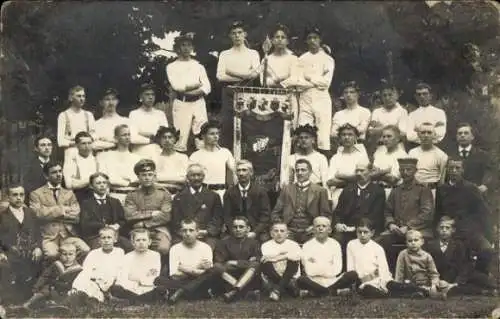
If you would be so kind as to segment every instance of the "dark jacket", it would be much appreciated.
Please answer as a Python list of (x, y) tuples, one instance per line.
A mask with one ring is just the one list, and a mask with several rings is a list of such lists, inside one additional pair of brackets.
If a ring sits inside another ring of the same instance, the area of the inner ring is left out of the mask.
[[(464, 160), (464, 179), (465, 179), (479, 186), (483, 184), (490, 188), (492, 186), (491, 183), (493, 179), (492, 175), (493, 171), (492, 167), (492, 163), (488, 153), (473, 145), (468, 155)], [(451, 149), (447, 152), (450, 156), (461, 157), (459, 150), (457, 145)]]
[(8, 255), (13, 254), (22, 254), (18, 257), (29, 257), (35, 248), (41, 248), (41, 242), (42, 240), (40, 226), (38, 219), (34, 211), (28, 207), (23, 207), (24, 215), (24, 219), (21, 224), (11, 212), (9, 207), (8, 207), (1, 211), (0, 212), (0, 250)]
[(47, 181), (44, 176), (41, 163), (37, 155), (33, 155), (28, 164), (25, 171), (22, 179), (26, 194), (27, 199), (30, 192), (41, 187), (47, 183)]
[(108, 196), (106, 198), (106, 203), (102, 205), (99, 204), (94, 196), (83, 201), (81, 205), (80, 220), (80, 226), (81, 236), (86, 240), (92, 239), (99, 236), (99, 230), (106, 225), (116, 224), (120, 224), (120, 234), (128, 237), (127, 234), (127, 230), (125, 226), (126, 222), (124, 215), (124, 211), (123, 207), (118, 199)]
[(467, 282), (469, 273), (472, 269), (472, 264), (467, 252), (465, 245), (461, 241), (454, 239), (450, 239), (447, 248), (444, 252), (441, 251), (439, 238), (428, 242), (423, 246), (424, 250), (431, 254), (433, 258), (440, 276), (440, 278), (450, 283), (458, 283), (463, 284)]
[(214, 263), (223, 264), (228, 261), (233, 260), (237, 261), (238, 265), (235, 267), (242, 268), (256, 267), (259, 263), (261, 255), (260, 243), (255, 239), (246, 237), (241, 239), (230, 236), (219, 241), (215, 247), (214, 256)]
[(224, 203), (223, 207), (224, 211), (224, 219), (227, 229), (231, 229), (232, 219), (237, 216), (244, 216), (248, 218), (252, 231), (258, 234), (264, 233), (269, 231), (270, 215), (270, 207), (269, 198), (265, 190), (261, 187), (253, 183), (252, 182), (247, 194), (246, 203), (247, 209), (246, 213), (243, 212), (242, 199), (238, 185), (232, 186), (224, 193)]
[(350, 184), (344, 188), (339, 198), (338, 204), (334, 212), (334, 217), (335, 219), (333, 225), (337, 223), (342, 223), (351, 226), (355, 226), (359, 220), (364, 217), (371, 220), (377, 233), (383, 232), (384, 226), (385, 193), (380, 185), (370, 182), (360, 196), (357, 195), (358, 184)]

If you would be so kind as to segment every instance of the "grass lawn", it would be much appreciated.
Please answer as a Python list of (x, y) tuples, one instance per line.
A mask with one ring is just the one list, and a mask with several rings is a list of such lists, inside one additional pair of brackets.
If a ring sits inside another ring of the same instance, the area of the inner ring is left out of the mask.
[[(498, 298), (486, 297), (454, 297), (444, 301), (426, 299), (422, 300), (399, 299), (371, 300), (361, 299), (358, 303), (345, 297), (327, 297), (320, 299), (287, 299), (279, 302), (263, 301), (241, 301), (231, 304), (227, 304), (219, 300), (196, 301), (192, 302), (182, 301), (173, 306), (163, 305), (117, 308), (103, 306), (89, 313), (89, 309), (75, 309), (74, 313), (68, 317), (77, 317), (98, 318), (109, 317), (162, 318), (173, 317), (222, 318), (261, 317), (270, 318), (297, 318), (301, 317), (316, 318), (355, 318), (366, 317), (373, 318), (377, 317), (408, 318), (486, 318), (498, 302)], [(62, 317), (56, 314), (33, 312), (29, 317)], [(15, 309), (7, 310), (8, 318), (21, 317)]]

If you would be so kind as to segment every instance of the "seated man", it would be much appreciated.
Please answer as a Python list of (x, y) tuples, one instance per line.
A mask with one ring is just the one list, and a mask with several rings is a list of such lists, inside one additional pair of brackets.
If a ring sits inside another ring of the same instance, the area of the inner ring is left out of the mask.
[(470, 257), (467, 253), (467, 249), (460, 240), (452, 237), (456, 231), (454, 219), (444, 215), (440, 220), (437, 229), (438, 239), (429, 242), (424, 245), (424, 250), (430, 253), (434, 260), (441, 279), (448, 283), (453, 287), (449, 290), (448, 295), (463, 294), (479, 295), (483, 293), (496, 294), (496, 282), (487, 275), (478, 271), (473, 269)]
[(99, 248), (91, 250), (85, 259), (82, 266), (83, 269), (74, 281), (72, 287), (78, 291), (85, 293), (90, 298), (95, 298), (100, 302), (104, 302), (106, 297), (109, 297), (108, 291), (116, 280), (120, 269), (123, 265), (124, 252), (122, 248), (113, 247), (117, 240), (117, 231), (109, 226), (99, 229)]
[(117, 233), (117, 242), (119, 246), (127, 252), (134, 250), (128, 238), (128, 231), (124, 214), (124, 210), (118, 199), (112, 197), (108, 195), (109, 187), (109, 177), (103, 173), (94, 173), (89, 178), (91, 187), (93, 194), (89, 199), (83, 201), (81, 205), (80, 224), (81, 233), (83, 238), (89, 245), (93, 249), (100, 248), (100, 230), (104, 227), (112, 227)]
[(42, 301), (48, 301), (50, 305), (65, 304), (68, 300), (68, 298), (71, 293), (73, 281), (82, 270), (81, 266), (76, 259), (77, 249), (75, 245), (71, 243), (64, 243), (59, 248), (60, 250), (59, 259), (55, 261), (43, 271), (37, 282), (33, 288), (33, 296), (23, 304), (23, 308), (30, 309), (38, 303)]
[(417, 158), (404, 158), (398, 160), (399, 164), (399, 168), (403, 183), (392, 190), (386, 203), (385, 214), (385, 225), (386, 229), (377, 240), (386, 251), (390, 268), (394, 270), (397, 256), (403, 248), (405, 244), (405, 235), (408, 230), (412, 229), (420, 231), (424, 238), (428, 239), (433, 237), (432, 227), (433, 217), (433, 199), (431, 190), (427, 187), (417, 183), (415, 179), (415, 174), (417, 170)]
[(119, 299), (125, 299), (131, 302), (137, 302), (141, 303), (148, 302), (153, 302), (161, 300), (162, 294), (156, 287), (154, 283), (155, 278), (159, 276), (161, 269), (161, 258), (159, 253), (148, 248), (152, 243), (150, 232), (144, 228), (137, 228), (131, 231), (131, 240), (134, 247), (134, 250), (126, 254), (122, 260), (122, 264), (115, 283), (109, 290), (112, 296)]
[(255, 288), (258, 282), (256, 279), (258, 274), (257, 269), (261, 256), (259, 243), (256, 239), (247, 237), (250, 230), (248, 219), (242, 216), (238, 216), (233, 219), (231, 230), (231, 236), (223, 239), (217, 243), (214, 254), (215, 268), (221, 273), (221, 277), (226, 285), (229, 284), (229, 289), (224, 295), (225, 302), (230, 302), (241, 296), (245, 292)]
[(124, 203), (126, 195), (134, 190), (138, 184), (138, 180), (134, 170), (135, 165), (141, 160), (141, 157), (136, 154), (130, 152), (131, 135), (131, 131), (128, 125), (121, 124), (115, 127), (114, 130), (114, 134), (116, 142), (116, 149), (106, 152), (99, 157), (99, 171), (105, 173), (109, 176), (110, 186), (110, 196), (119, 199), (122, 204)]
[(302, 250), (302, 262), (305, 272), (298, 280), (299, 287), (306, 291), (301, 291), (302, 296), (307, 294), (318, 295), (337, 295), (340, 291), (338, 290), (348, 288), (355, 289), (355, 286), (359, 280), (357, 273), (353, 271), (341, 273), (342, 267), (342, 253), (340, 245), (335, 239), (328, 237), (332, 230), (330, 220), (323, 216), (319, 216), (314, 219), (314, 237), (304, 244)]
[(356, 238), (356, 226), (361, 218), (368, 218), (373, 223), (373, 227), (376, 233), (380, 233), (383, 229), (385, 201), (385, 193), (383, 188), (378, 184), (372, 182), (370, 176), (371, 164), (368, 162), (361, 162), (356, 165), (355, 172), (357, 180), (356, 184), (349, 184), (342, 192), (339, 198), (339, 202), (334, 212), (335, 219), (335, 237), (342, 247), (343, 263), (345, 269), (346, 246), (348, 242)]
[(195, 220), (198, 226), (198, 237), (208, 244), (213, 250), (221, 232), (223, 221), (223, 214), (221, 201), (219, 195), (213, 191), (209, 190), (203, 183), (205, 176), (205, 170), (200, 164), (189, 164), (187, 171), (187, 175), (188, 187), (184, 188), (180, 193), (176, 195), (173, 201), (172, 208), (173, 224), (172, 229), (174, 236), (178, 236), (173, 240), (177, 242), (180, 235), (181, 221), (185, 219), (190, 219)]
[(235, 216), (244, 216), (248, 219), (251, 229), (248, 235), (263, 242), (269, 239), (268, 231), (270, 215), (270, 211), (269, 198), (265, 189), (264, 189), (252, 181), (253, 173), (253, 167), (252, 163), (246, 160), (241, 160), (236, 165), (236, 170), (238, 181), (237, 185), (230, 187), (224, 195), (224, 219), (227, 229), (230, 230), (232, 226), (232, 221)]
[(212, 279), (218, 274), (213, 271), (213, 252), (209, 245), (198, 240), (198, 233), (199, 229), (196, 221), (190, 219), (181, 220), (181, 229), (182, 241), (172, 246), (170, 251), (169, 268), (169, 276), (160, 276), (153, 282), (158, 286), (159, 290), (167, 292), (167, 296), (173, 291), (168, 300), (168, 304), (173, 304), (182, 298), (203, 298), (208, 296), (208, 291), (212, 283)]
[(97, 172), (98, 168), (97, 162), (92, 152), (93, 137), (89, 133), (85, 132), (80, 132), (75, 135), (75, 140), (77, 151), (69, 156), (65, 156), (63, 171), (65, 185), (68, 189), (72, 190), (80, 204), (86, 199), (90, 198), (92, 192), (89, 187), (89, 176)]
[(35, 138), (34, 156), (31, 158), (27, 168), (26, 169), (22, 179), (25, 190), (26, 196), (29, 199), (28, 195), (34, 190), (42, 186), (46, 183), (46, 180), (43, 173), (43, 166), (52, 158), (53, 146), (53, 142), (51, 138), (47, 136), (42, 135)]
[(81, 239), (77, 237), (76, 226), (79, 222), (80, 214), (80, 208), (76, 198), (73, 192), (62, 187), (61, 184), (63, 177), (61, 164), (57, 162), (50, 162), (45, 165), (43, 169), (47, 184), (30, 193), (30, 208), (34, 210), (42, 225), (42, 248), (45, 258), (53, 259), (57, 258), (59, 251), (59, 246), (64, 243), (73, 243), (77, 248), (77, 254), (81, 257), (85, 255), (90, 249), (88, 245)]
[(313, 219), (318, 216), (326, 216), (329, 220), (331, 216), (328, 201), (328, 195), (326, 189), (310, 182), (310, 177), (312, 170), (311, 163), (304, 159), (298, 159), (295, 164), (295, 173), (297, 181), (296, 183), (284, 186), (281, 191), (276, 204), (271, 214), (271, 219), (273, 222), (278, 220), (282, 221), (288, 226), (290, 238), (300, 244), (306, 242), (311, 236)]
[(134, 172), (138, 177), (140, 185), (138, 189), (128, 194), (125, 200), (124, 208), (125, 214), (125, 218), (132, 228), (146, 228), (151, 236), (152, 240), (152, 249), (163, 255), (167, 255), (171, 245), (171, 234), (167, 227), (171, 219), (172, 197), (170, 193), (166, 190), (158, 188), (155, 184), (156, 176), (156, 165), (152, 160), (142, 159), (134, 167)]
[(456, 222), (456, 230), (455, 237), (462, 240), (470, 251), (472, 256), (477, 258), (475, 268), (482, 273), (488, 274), (491, 261), (494, 255), (494, 251), (491, 247), (490, 241), (492, 237), (492, 229), (490, 221), (491, 217), (491, 213), (477, 187), (470, 182), (463, 179), (464, 166), (462, 158), (452, 158), (448, 160), (447, 169), (447, 183), (439, 186), (436, 195), (436, 213), (435, 220), (438, 221), (443, 215), (447, 215), (453, 218)]
[(35, 213), (32, 209), (24, 206), (25, 196), (24, 187), (17, 185), (11, 185), (8, 189), (8, 194), (9, 207), (0, 210), (0, 289), (5, 302), (5, 298), (13, 294), (5, 292), (11, 291), (15, 294), (21, 294), (20, 298), (24, 300), (30, 296), (25, 293), (30, 294), (33, 285), (41, 270), (41, 260), (42, 258), (40, 225)]
[(299, 265), (300, 267), (301, 248), (297, 243), (287, 238), (288, 236), (288, 230), (286, 224), (279, 222), (275, 222), (271, 228), (271, 235), (272, 239), (262, 244), (261, 249), (262, 254), (261, 263), (261, 269), (264, 282), (270, 286), (270, 293), (269, 298), (274, 301), (278, 301), (283, 293), (289, 292), (294, 298), (298, 295), (296, 279), (300, 276)]
[(415, 175), (417, 182), (430, 188), (435, 196), (435, 192), (437, 185), (444, 182), (446, 168), (447, 154), (434, 144), (436, 136), (435, 127), (431, 124), (426, 122), (420, 125), (418, 131), (418, 136), (420, 140), (420, 146), (411, 149), (408, 153), (409, 157), (417, 158), (417, 171)]

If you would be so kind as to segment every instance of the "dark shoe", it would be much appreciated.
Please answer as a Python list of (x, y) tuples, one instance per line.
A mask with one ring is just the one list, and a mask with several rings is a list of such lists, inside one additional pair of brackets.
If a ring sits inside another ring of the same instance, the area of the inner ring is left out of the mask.
[(300, 294), (300, 290), (298, 286), (297, 281), (296, 279), (292, 279), (289, 283), (288, 288), (289, 291), (291, 296), (295, 298), (299, 296)]
[(114, 307), (120, 306), (125, 307), (125, 306), (129, 306), (130, 304), (129, 300), (116, 297), (110, 294), (109, 293), (108, 300), (109, 304)]
[(238, 290), (236, 289), (231, 289), (231, 290), (225, 293), (224, 293), (223, 297), (224, 301), (228, 303), (232, 302), (236, 299), (238, 292)]
[(246, 299), (254, 301), (260, 301), (261, 299), (261, 292), (258, 290), (251, 290), (246, 293), (245, 298)]
[(71, 314), (71, 310), (69, 307), (53, 302), (49, 302), (51, 303), (47, 303), (47, 307), (44, 310), (48, 313), (55, 316), (55, 317), (62, 316), (66, 316), (70, 314)]
[(172, 305), (178, 302), (180, 299), (184, 291), (182, 290), (184, 289), (179, 289), (175, 291), (173, 295), (168, 298), (167, 303), (170, 305)]

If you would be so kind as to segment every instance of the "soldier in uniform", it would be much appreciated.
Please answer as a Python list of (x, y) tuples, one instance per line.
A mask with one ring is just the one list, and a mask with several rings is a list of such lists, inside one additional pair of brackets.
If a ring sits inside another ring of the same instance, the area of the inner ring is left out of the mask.
[(172, 200), (172, 196), (167, 190), (158, 188), (155, 184), (156, 176), (156, 166), (153, 160), (143, 159), (138, 162), (134, 167), (134, 171), (138, 178), (140, 184), (137, 190), (127, 194), (124, 205), (125, 215), (125, 219), (130, 223), (132, 228), (145, 228), (151, 233), (152, 241), (152, 249), (157, 251), (163, 255), (167, 255), (171, 245), (171, 236), (167, 226), (171, 218)]

